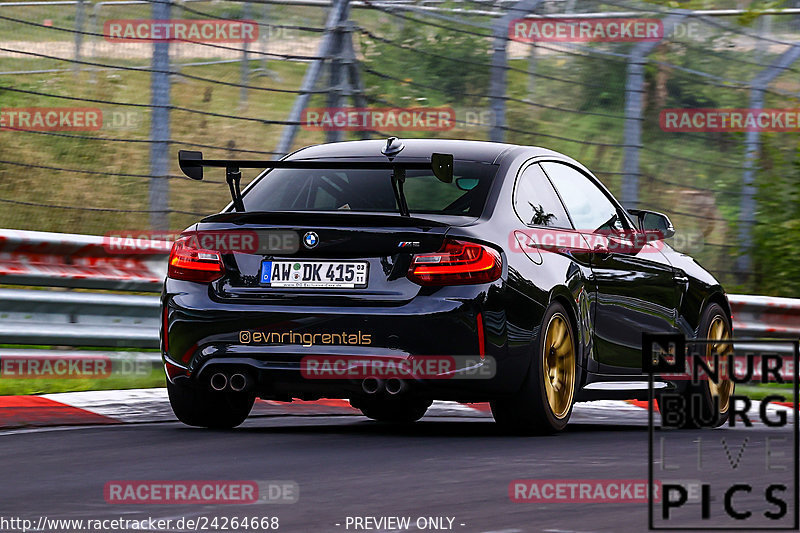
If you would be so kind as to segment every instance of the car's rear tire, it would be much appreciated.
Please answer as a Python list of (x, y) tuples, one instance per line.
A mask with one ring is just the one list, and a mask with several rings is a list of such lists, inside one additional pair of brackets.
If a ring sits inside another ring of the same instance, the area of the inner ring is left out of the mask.
[(379, 398), (373, 399), (366, 399), (355, 401), (351, 401), (351, 405), (361, 411), (368, 418), (381, 422), (401, 424), (404, 423), (412, 423), (422, 418), (432, 403), (430, 400), (411, 399)]
[(194, 386), (187, 384), (173, 384), (168, 381), (167, 386), (169, 399), (174, 413), (179, 420), (187, 425), (201, 427), (221, 429), (228, 429), (240, 425), (249, 415), (255, 400), (255, 395), (247, 392), (236, 392), (230, 391), (218, 392), (205, 389), (202, 385)]
[[(730, 398), (734, 391), (734, 382), (722, 378), (721, 374), (719, 383), (715, 384), (706, 378), (696, 384), (689, 383), (681, 395), (681, 401), (676, 404), (666, 399), (658, 402), (663, 426), (686, 429), (707, 428), (718, 427), (726, 423), (729, 417), (731, 404)], [(730, 318), (718, 303), (710, 303), (703, 312), (698, 330), (700, 338), (727, 340), (732, 338)], [(690, 350), (696, 353), (705, 353), (709, 366), (713, 369), (711, 359), (714, 351), (719, 354), (720, 362), (725, 361), (727, 355), (732, 349), (731, 343), (690, 345)]]
[(554, 301), (545, 312), (536, 349), (526, 378), (520, 390), (511, 397), (491, 401), (491, 408), (495, 421), (503, 428), (515, 432), (529, 434), (553, 434), (565, 428), (571, 415), (576, 385), (578, 381), (577, 349), (578, 345), (574, 327), (564, 306)]

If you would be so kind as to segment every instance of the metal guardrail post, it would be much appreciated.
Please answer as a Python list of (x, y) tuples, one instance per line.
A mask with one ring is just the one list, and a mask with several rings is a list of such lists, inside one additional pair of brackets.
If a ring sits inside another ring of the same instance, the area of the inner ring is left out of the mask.
[[(755, 181), (755, 173), (760, 150), (760, 132), (755, 130), (745, 132), (745, 156), (739, 219), (739, 232), (740, 254), (737, 258), (736, 266), (740, 277), (744, 279), (751, 270), (752, 236), (753, 227), (755, 222), (755, 196), (756, 192)], [(770, 83), (800, 57), (800, 42), (787, 50), (772, 63), (753, 78), (751, 85), (749, 105), (750, 109), (762, 109), (764, 104), (764, 94)]]
[(335, 32), (337, 27), (344, 22), (343, 16), (347, 11), (350, 0), (334, 0), (333, 6), (329, 12), (326, 22), (326, 29), (316, 54), (317, 58), (313, 60), (306, 71), (300, 90), (288, 118), (289, 123), (284, 128), (275, 151), (281, 154), (286, 154), (290, 151), (299, 126), (303, 111), (307, 106), (311, 94), (319, 78), (325, 60), (330, 57)]
[[(169, 41), (158, 41), (153, 43), (153, 49), (151, 83), (151, 124), (150, 137), (152, 141), (150, 149), (150, 178), (149, 193), (150, 225), (153, 230), (166, 230), (169, 226), (168, 217), (169, 169), (170, 119), (170, 75)], [(169, 20), (171, 15), (171, 0), (163, 0), (152, 3), (152, 18), (158, 20)]]
[[(97, 59), (98, 38), (97, 34), (100, 33), (98, 27), (99, 11), (102, 6), (103, 2), (98, 2), (93, 5), (89, 15), (90, 48), (90, 56), (93, 62)], [(98, 68), (95, 66), (89, 66), (89, 83), (93, 84), (97, 82), (97, 72)]]
[[(642, 97), (644, 90), (644, 68), (647, 62), (646, 57), (662, 41), (641, 42), (633, 46), (628, 58), (627, 72), (625, 90), (625, 113), (623, 139), (624, 153), (621, 193), (621, 199), (623, 206), (627, 209), (634, 209), (638, 207), (639, 201), (640, 151), (642, 144)], [(663, 20), (663, 27), (664, 37), (671, 33), (676, 24), (689, 15), (689, 11), (681, 11), (671, 14)]]
[(281, 79), (278, 73), (269, 69), (269, 63), (268, 59), (270, 35), (273, 27), (270, 22), (270, 7), (268, 3), (262, 4), (260, 14), (258, 19), (262, 25), (259, 29), (258, 46), (260, 52), (258, 60), (260, 65), (253, 70), (254, 77), (263, 76), (267, 76), (280, 83)]
[(492, 23), (492, 64), (489, 70), (489, 107), (492, 112), (492, 126), (489, 130), (489, 141), (500, 142), (505, 141), (506, 131), (506, 89), (508, 70), (508, 44), (509, 36), (508, 27), (514, 19), (520, 18), (533, 11), (540, 2), (539, 0), (521, 0), (508, 9), (507, 13)]
[(512, 19), (510, 13), (494, 22), (493, 28), (493, 50), (490, 71), (490, 85), (489, 89), (490, 107), (492, 114), (492, 126), (489, 133), (489, 140), (496, 142), (503, 142), (505, 135), (505, 101), (507, 54), (507, 42), (508, 26)]
[[(348, 21), (346, 30), (347, 34), (344, 40), (344, 44), (342, 64), (349, 79), (349, 90), (356, 107), (365, 109), (368, 105), (365, 95), (365, 91), (352, 39), (353, 31), (353, 26), (352, 22)], [(361, 131), (357, 134), (360, 139), (369, 139), (373, 136), (367, 131)]]
[(540, 0), (521, 0), (508, 9), (507, 13), (493, 22), (492, 26), (493, 44), (493, 51), (490, 70), (490, 85), (489, 90), (490, 108), (492, 112), (492, 125), (489, 136), (490, 140), (496, 142), (503, 142), (505, 138), (506, 123), (505, 118), (507, 78), (507, 44), (509, 40), (509, 26), (514, 19), (521, 18), (532, 11), (540, 4)]
[[(243, 40), (242, 47), (242, 53), (240, 69), (240, 82), (241, 86), (240, 91), (240, 100), (239, 105), (240, 109), (246, 109), (248, 97), (249, 69), (249, 61), (248, 44), (247, 40)], [(251, 17), (251, 6), (249, 2), (243, 3), (242, 20), (249, 20)]]
[(84, 28), (85, 16), (84, 0), (78, 0), (76, 7), (75, 24), (76, 29), (74, 38), (75, 42), (75, 50), (74, 54), (76, 62), (73, 63), (74, 74), (77, 76), (81, 70), (81, 66), (79, 62), (81, 59), (82, 53), (82, 45)]
[(537, 60), (537, 48), (535, 43), (531, 43), (528, 59), (528, 69), (529, 73), (528, 78), (528, 95), (531, 100), (535, 99), (536, 76)]
[[(264, 75), (265, 75), (269, 72), (268, 68), (268, 56), (267, 56), (269, 45), (269, 41), (271, 26), (265, 24), (263, 33), (259, 33), (259, 40), (262, 54), (260, 57), (261, 68)], [(265, 3), (261, 7), (261, 21), (266, 24), (270, 22), (270, 5)]]
[[(347, 89), (347, 72), (341, 56), (344, 52), (345, 46), (345, 38), (350, 36), (345, 33), (346, 23), (349, 17), (349, 2), (345, 2), (345, 4), (333, 32), (331, 40), (331, 46), (329, 52), (329, 84), (327, 100), (327, 106), (330, 108), (340, 108)], [(332, 129), (326, 132), (326, 142), (340, 142), (343, 138), (343, 131), (338, 129)]]

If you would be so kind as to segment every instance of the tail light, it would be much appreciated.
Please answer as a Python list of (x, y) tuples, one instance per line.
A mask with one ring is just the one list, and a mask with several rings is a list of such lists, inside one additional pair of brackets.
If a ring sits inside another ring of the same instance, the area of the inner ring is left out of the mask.
[(220, 252), (196, 247), (196, 240), (189, 237), (181, 237), (175, 241), (170, 254), (168, 268), (168, 277), (174, 279), (198, 282), (210, 282), (222, 277), (225, 271)]
[(413, 257), (407, 276), (410, 280), (421, 285), (454, 285), (475, 284), (491, 282), (499, 278), (502, 272), (502, 261), (499, 253), (492, 248), (475, 243), (446, 239), (441, 249), (437, 253), (423, 254), (418, 254)]

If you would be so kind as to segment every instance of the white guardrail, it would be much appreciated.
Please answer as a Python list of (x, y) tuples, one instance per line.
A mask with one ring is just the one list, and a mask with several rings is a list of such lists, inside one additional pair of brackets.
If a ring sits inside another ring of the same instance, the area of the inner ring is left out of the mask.
[[(159, 297), (154, 295), (119, 294), (118, 292), (159, 292), (166, 272), (166, 259), (169, 242), (151, 241), (128, 247), (107, 237), (0, 229), (0, 285), (24, 286), (28, 288), (0, 288), (0, 344), (107, 347), (112, 348), (158, 348)], [(735, 338), (769, 338), (800, 339), (800, 299), (744, 295), (729, 295), (734, 321)], [(97, 290), (112, 290), (118, 293), (101, 292)]]

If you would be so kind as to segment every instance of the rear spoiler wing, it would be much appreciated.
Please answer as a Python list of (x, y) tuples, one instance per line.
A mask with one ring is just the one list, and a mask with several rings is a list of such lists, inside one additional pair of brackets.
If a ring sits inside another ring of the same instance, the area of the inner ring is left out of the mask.
[[(203, 180), (203, 167), (217, 167), (226, 169), (226, 178), (233, 201), (234, 209), (240, 212), (244, 211), (240, 188), (241, 168), (273, 169), (277, 168), (294, 169), (391, 170), (392, 186), (401, 216), (410, 216), (403, 190), (406, 170), (431, 170), (436, 178), (445, 183), (453, 183), (453, 154), (432, 153), (430, 162), (406, 162), (394, 161), (394, 155), (386, 154), (389, 160), (374, 162), (359, 161), (353, 162), (309, 160), (244, 160), (222, 159), (204, 159), (201, 151), (179, 150), (178, 157), (181, 170), (187, 177), (196, 180)], [(393, 137), (387, 145), (391, 144)]]

